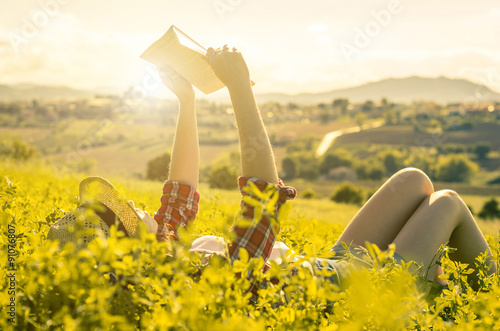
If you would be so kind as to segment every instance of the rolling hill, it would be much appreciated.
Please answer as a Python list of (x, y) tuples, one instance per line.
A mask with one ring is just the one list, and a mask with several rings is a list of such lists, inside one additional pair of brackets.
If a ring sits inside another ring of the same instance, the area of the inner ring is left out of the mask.
[(86, 98), (94, 96), (97, 92), (75, 89), (65, 86), (51, 86), (28, 84), (20, 84), (18, 85), (0, 85), (0, 101), (14, 101), (38, 99), (69, 99)]
[[(407, 103), (415, 101), (432, 101), (443, 104), (461, 102), (493, 101), (500, 102), (500, 94), (483, 85), (478, 84), (462, 79), (452, 79), (444, 77), (430, 78), (413, 76), (405, 78), (390, 78), (353, 87), (318, 93), (305, 93), (290, 95), (291, 94), (275, 93), (260, 94), (256, 96), (259, 103), (270, 101), (285, 103), (291, 102), (303, 104), (328, 103), (337, 98), (346, 98), (353, 102), (362, 102), (366, 100), (379, 100), (384, 97), (391, 101)], [(74, 89), (66, 86), (50, 86), (27, 84), (19, 85), (0, 85), (0, 101), (8, 101), (42, 99), (70, 99), (91, 97), (100, 93), (110, 94), (105, 89), (85, 90)]]
[(391, 101), (398, 102), (409, 103), (415, 101), (432, 101), (443, 104), (462, 102), (470, 102), (473, 100), (488, 101), (500, 101), (500, 94), (493, 91), (487, 87), (462, 79), (452, 79), (444, 77), (434, 78), (429, 78), (413, 76), (405, 78), (391, 78), (369, 83), (354, 87), (336, 90), (320, 93), (305, 93), (292, 95), (272, 93), (268, 94), (261, 94), (257, 96), (259, 102), (275, 101), (284, 103), (291, 102), (306, 104), (310, 104), (323, 102), (328, 103), (337, 98), (346, 98), (353, 102), (362, 102), (366, 100), (379, 100), (384, 97)]

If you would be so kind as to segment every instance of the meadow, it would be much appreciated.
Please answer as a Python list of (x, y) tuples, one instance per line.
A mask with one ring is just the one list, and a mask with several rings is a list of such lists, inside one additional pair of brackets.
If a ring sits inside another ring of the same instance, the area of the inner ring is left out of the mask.
[[(315, 146), (326, 133), (359, 125), (361, 121), (381, 120), (394, 109), (382, 105), (365, 112), (359, 104), (344, 114), (332, 105), (301, 106), (270, 103), (261, 106), (281, 173), (284, 158), (296, 157), (298, 167), (307, 166), (316, 171), (312, 179), (297, 173), (285, 182), (299, 190), (299, 196), (291, 202), (288, 216), (280, 218), (281, 228), (278, 239), (290, 247), (290, 253), (281, 265), (274, 264), (268, 273), (262, 273), (263, 260), (243, 258), (231, 265), (226, 259), (213, 259), (208, 267), (204, 257), (186, 252), (191, 239), (200, 234), (216, 235), (231, 241), (230, 227), (239, 208), (240, 192), (209, 187), (208, 170), (219, 162), (229, 162), (235, 172), (240, 165), (230, 153), (238, 148), (232, 110), (227, 105), (203, 103), (198, 111), (202, 174), (200, 212), (184, 241), (172, 246), (157, 242), (154, 236), (142, 233), (140, 239), (129, 239), (114, 231), (108, 239), (95, 239), (86, 250), (75, 252), (70, 244), (62, 250), (54, 243), (46, 240), (48, 230), (54, 222), (79, 205), (78, 182), (88, 175), (104, 176), (139, 207), (152, 214), (160, 205), (161, 182), (144, 180), (148, 161), (170, 149), (177, 112), (175, 104), (157, 101), (145, 106), (135, 113), (112, 104), (107, 108), (91, 106), (93, 102), (25, 103), (22, 116), (4, 115), (0, 143), (0, 197), (2, 233), (0, 259), (4, 262), (0, 329), (39, 330), (134, 330), (389, 330), (500, 329), (500, 275), (485, 276), (484, 256), (477, 258), (481, 290), (473, 291), (467, 280), (470, 269), (449, 259), (452, 248), (443, 247), (435, 254), (451, 283), (440, 293), (421, 276), (425, 272), (413, 263), (396, 264), (392, 258), (393, 250), (381, 251), (370, 245), (364, 256), (367, 268), (355, 271), (348, 287), (341, 289), (324, 279), (332, 275), (327, 271), (314, 276), (299, 263), (327, 253), (360, 205), (335, 203), (329, 198), (342, 181), (316, 172), (325, 159), (314, 156)], [(352, 171), (378, 164), (385, 166), (377, 178), (357, 178), (354, 185), (362, 191), (363, 201), (397, 168), (412, 166), (412, 157), (424, 156), (435, 162), (440, 151), (457, 149), (482, 169), (472, 175), (469, 182), (436, 182), (436, 189), (455, 189), (477, 214), (488, 199), (498, 196), (498, 184), (489, 183), (499, 176), (498, 115), (470, 115), (475, 124), (465, 130), (449, 130), (450, 117), (434, 114), (430, 104), (423, 116), (409, 105), (398, 124), (388, 121), (385, 126), (340, 137), (328, 152), (349, 163)], [(498, 263), (500, 249), (500, 220), (477, 220), (488, 239)], [(489, 156), (484, 159), (476, 158), (470, 148), (483, 141), (491, 141)], [(402, 158), (389, 169), (383, 162), (389, 151)], [(250, 302), (251, 295), (247, 290), (254, 281), (260, 284), (257, 301)], [(439, 137), (423, 150), (418, 142)], [(252, 272), (252, 280), (237, 276), (242, 273)], [(110, 281), (109, 271), (116, 275), (117, 282)], [(301, 194), (310, 191), (314, 197), (307, 199)]]
[[(391, 251), (382, 252), (371, 246), (366, 258), (370, 266), (357, 272), (348, 288), (341, 290), (321, 277), (313, 277), (309, 271), (293, 263), (275, 264), (267, 274), (261, 271), (263, 261), (243, 259), (232, 265), (223, 260), (213, 260), (210, 266), (204, 266), (199, 256), (187, 253), (185, 248), (189, 240), (173, 246), (174, 257), (168, 258), (166, 243), (158, 243), (153, 235), (143, 233), (140, 239), (123, 238), (115, 232), (106, 240), (97, 239), (89, 245), (89, 249), (74, 253), (70, 246), (61, 251), (56, 243), (45, 240), (50, 225), (79, 204), (78, 183), (86, 175), (54, 170), (41, 162), (19, 163), (2, 161), (0, 189), (2, 236), (0, 257), (5, 266), (0, 272), (4, 281), (0, 293), (3, 302), (15, 305), (2, 304), (0, 326), (1, 330), (76, 330), (99, 329), (131, 330), (137, 328), (149, 330), (268, 330), (393, 330), (500, 329), (500, 275), (485, 276), (484, 257), (479, 259), (481, 291), (473, 291), (467, 282), (468, 267), (452, 262), (447, 256), (449, 250), (443, 247), (441, 263), (450, 281), (448, 288), (434, 298), (428, 295), (431, 286), (419, 277), (422, 271), (412, 264), (396, 265), (391, 258)], [(303, 252), (303, 259), (324, 254), (328, 251), (356, 210), (357, 206), (338, 204), (324, 200), (298, 199), (292, 202), (288, 217), (280, 219), (282, 227), (278, 240), (285, 242), (294, 252), (288, 258)], [(199, 215), (191, 230), (193, 234), (211, 234), (230, 238), (229, 228), (239, 207), (239, 194), (234, 191), (211, 189), (201, 186), (202, 198)], [(121, 192), (151, 214), (159, 205), (160, 183), (113, 176), (107, 176)], [(268, 285), (260, 287), (257, 303), (249, 303), (249, 280), (235, 276), (239, 272), (253, 271), (253, 280)], [(490, 243), (498, 263), (500, 248), (500, 238), (497, 233), (498, 223), (488, 228)], [(113, 284), (106, 273), (112, 270), (119, 280)], [(291, 275), (294, 267), (298, 274)]]

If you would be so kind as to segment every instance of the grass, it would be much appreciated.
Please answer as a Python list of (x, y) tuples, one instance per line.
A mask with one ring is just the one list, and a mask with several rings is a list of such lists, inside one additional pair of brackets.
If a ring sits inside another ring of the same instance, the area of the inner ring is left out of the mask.
[[(373, 266), (353, 273), (352, 283), (342, 291), (321, 277), (315, 277), (306, 269), (295, 264), (275, 265), (264, 275), (261, 270), (262, 262), (258, 260), (243, 260), (231, 265), (212, 258), (210, 265), (203, 267), (200, 256), (187, 254), (183, 246), (174, 245), (174, 257), (166, 259), (167, 245), (157, 242), (154, 235), (143, 234), (141, 239), (120, 238), (114, 231), (108, 240), (94, 240), (87, 249), (74, 255), (69, 247), (62, 251), (45, 238), (50, 224), (78, 205), (78, 183), (85, 175), (62, 171), (56, 173), (39, 163), (20, 164), (3, 161), (0, 170), (0, 202), (3, 212), (0, 216), (1, 229), (15, 228), (15, 270), (0, 269), (0, 278), (15, 277), (14, 292), (9, 292), (8, 282), (3, 282), (0, 294), (3, 303), (15, 300), (15, 320), (9, 321), (9, 307), (4, 303), (0, 309), (0, 329), (5, 330), (21, 329), (60, 330), (111, 329), (118, 330), (146, 329), (151, 330), (334, 330), (399, 329), (440, 330), (494, 329), (500, 323), (499, 286), (498, 275), (491, 278), (481, 277), (488, 291), (474, 292), (464, 280), (465, 268), (444, 258), (443, 265), (452, 284), (449, 291), (433, 300), (425, 301), (425, 286), (415, 274), (408, 271), (408, 265), (394, 265), (390, 259), (390, 252), (379, 252), (372, 247), (370, 262)], [(305, 259), (328, 251), (356, 210), (355, 206), (336, 204), (325, 199), (307, 200), (297, 198), (288, 217), (282, 220), (282, 229), (278, 238), (298, 253), (305, 253)], [(192, 229), (195, 234), (210, 234), (229, 237), (228, 230), (239, 207), (239, 192), (210, 189), (203, 185), (199, 188), (203, 196), (198, 217)], [(106, 177), (127, 197), (152, 214), (158, 206), (162, 183), (138, 180), (114, 174)], [(254, 278), (269, 284), (259, 289), (257, 304), (248, 304), (250, 281), (236, 274), (251, 272)], [(1, 261), (8, 261), (9, 236), (2, 236), (0, 255)], [(119, 280), (112, 284), (105, 274), (112, 270)], [(491, 238), (493, 250), (500, 251), (500, 242)], [(325, 271), (325, 278), (332, 275)]]

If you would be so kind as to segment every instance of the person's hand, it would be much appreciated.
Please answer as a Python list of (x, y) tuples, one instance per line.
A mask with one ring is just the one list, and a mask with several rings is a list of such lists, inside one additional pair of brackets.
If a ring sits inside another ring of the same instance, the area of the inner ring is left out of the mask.
[(139, 208), (137, 208), (132, 200), (130, 200), (129, 203), (135, 210), (143, 222), (147, 226), (149, 233), (157, 233), (158, 225), (158, 223), (145, 211)]
[(230, 49), (226, 44), (225, 47), (216, 49), (210, 48), (207, 51), (207, 56), (210, 64), (218, 78), (230, 89), (232, 88), (244, 86), (251, 86), (249, 71), (245, 61), (241, 53), (235, 48)]
[(186, 102), (194, 100), (194, 90), (190, 82), (178, 74), (175, 70), (168, 66), (164, 67), (157, 66), (158, 72), (165, 86), (170, 90), (176, 95), (180, 102)]

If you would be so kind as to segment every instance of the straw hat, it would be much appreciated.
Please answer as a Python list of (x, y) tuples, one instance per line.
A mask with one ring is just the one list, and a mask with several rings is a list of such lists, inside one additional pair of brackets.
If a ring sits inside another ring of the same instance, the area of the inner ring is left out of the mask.
[(73, 242), (77, 250), (85, 248), (90, 241), (97, 237), (105, 238), (110, 235), (110, 226), (115, 225), (129, 237), (139, 237), (139, 226), (142, 222), (140, 217), (136, 211), (119, 192), (113, 185), (103, 178), (99, 177), (88, 177), (81, 181), (79, 187), (79, 193), (82, 204), (74, 210), (63, 217), (54, 223), (49, 230), (47, 237), (48, 239), (59, 240), (62, 246), (68, 242)]

